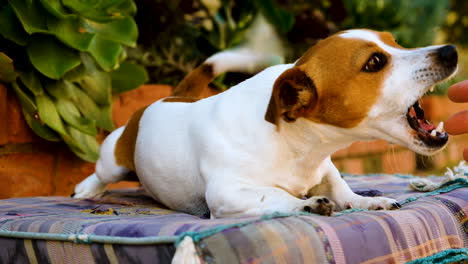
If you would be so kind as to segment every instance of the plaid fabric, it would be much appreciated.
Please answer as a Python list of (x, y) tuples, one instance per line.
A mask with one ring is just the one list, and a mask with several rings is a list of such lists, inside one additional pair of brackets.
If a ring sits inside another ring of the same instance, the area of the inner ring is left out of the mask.
[[(205, 262), (231, 263), (401, 263), (429, 256), (448, 249), (468, 248), (468, 188), (459, 188), (446, 193), (421, 198), (404, 204), (402, 210), (392, 211), (355, 212), (332, 217), (312, 215), (298, 215), (286, 217), (247, 218), (207, 220), (200, 217), (179, 213), (166, 209), (143, 194), (142, 190), (124, 190), (114, 191), (97, 201), (86, 199), (82, 200), (63, 197), (41, 197), (0, 200), (0, 263), (18, 262), (23, 263), (116, 263), (120, 262), (165, 263), (171, 259), (175, 250), (172, 241), (185, 232), (203, 232), (210, 231), (210, 235), (199, 240), (196, 245)], [(388, 197), (393, 197), (400, 201), (423, 194), (410, 191), (408, 187), (409, 178), (386, 175), (345, 177), (354, 191), (378, 190)]]

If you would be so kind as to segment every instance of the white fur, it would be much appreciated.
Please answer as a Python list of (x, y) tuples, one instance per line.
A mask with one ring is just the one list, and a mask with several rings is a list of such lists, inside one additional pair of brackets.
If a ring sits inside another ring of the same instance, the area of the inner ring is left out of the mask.
[[(318, 200), (327, 197), (336, 203), (338, 209), (349, 207), (372, 209), (390, 209), (395, 200), (383, 197), (373, 198), (359, 196), (351, 191), (330, 159), (331, 154), (357, 140), (369, 140), (380, 138), (405, 145), (414, 150), (426, 154), (432, 151), (420, 145), (409, 132), (409, 128), (404, 116), (408, 107), (429, 88), (428, 84), (415, 78), (416, 70), (431, 65), (424, 55), (438, 47), (410, 50), (401, 50), (386, 46), (372, 33), (364, 31), (349, 31), (342, 36), (374, 41), (392, 56), (390, 73), (385, 83), (381, 94), (365, 120), (355, 127), (346, 129), (314, 122), (301, 118), (289, 124), (280, 119), (280, 130), (264, 119), (275, 80), (294, 64), (286, 64), (270, 67), (251, 78), (220, 94), (194, 103), (170, 103), (159, 101), (147, 108), (140, 121), (139, 133), (136, 141), (135, 160), (136, 173), (145, 189), (156, 199), (173, 209), (200, 215), (209, 208), (213, 217), (230, 217), (248, 215), (258, 215), (275, 212), (302, 212), (306, 206), (316, 209)], [(118, 180), (126, 170), (116, 165), (113, 156), (114, 146), (123, 129), (119, 129), (110, 135), (103, 145), (100, 160), (97, 165), (96, 175), (103, 184)], [(88, 195), (79, 184), (76, 190), (80, 198)], [(213, 59), (218, 62), (230, 58), (226, 52)], [(308, 195), (313, 197), (305, 200), (300, 198)]]

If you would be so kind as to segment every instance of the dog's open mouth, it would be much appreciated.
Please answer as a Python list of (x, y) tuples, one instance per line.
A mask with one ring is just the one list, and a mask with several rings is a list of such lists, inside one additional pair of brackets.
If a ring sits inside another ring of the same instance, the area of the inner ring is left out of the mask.
[(416, 133), (419, 138), (426, 146), (434, 148), (438, 148), (443, 147), (448, 140), (448, 135), (443, 129), (443, 123), (441, 122), (437, 127), (430, 123), (425, 117), (424, 111), (421, 107), (418, 100), (410, 107), (409, 107), (406, 115), (409, 125)]

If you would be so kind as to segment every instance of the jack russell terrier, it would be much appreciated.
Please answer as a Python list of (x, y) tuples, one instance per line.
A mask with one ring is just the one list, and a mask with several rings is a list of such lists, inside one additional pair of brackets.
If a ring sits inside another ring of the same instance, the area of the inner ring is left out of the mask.
[(209, 209), (212, 218), (232, 217), (267, 214), (275, 212), (289, 213), (306, 211), (330, 216), (333, 211), (354, 208), (374, 210), (400, 208), (396, 200), (383, 197), (364, 197), (353, 193), (329, 158), (331, 154), (355, 141), (380, 139), (405, 146), (420, 154), (429, 155), (436, 153), (446, 145), (448, 138), (442, 123), (436, 127), (426, 120), (418, 100), (438, 83), (448, 79), (456, 72), (458, 56), (454, 45), (432, 46), (414, 49), (405, 49), (397, 44), (391, 34), (366, 30), (349, 30), (341, 32), (323, 40), (311, 48), (295, 63), (272, 66), (222, 93), (198, 101), (199, 92), (215, 77), (234, 64), (241, 68), (242, 64), (232, 52), (222, 52), (211, 57), (185, 78), (175, 90), (174, 96), (160, 100), (135, 113), (127, 125), (116, 130), (107, 137), (101, 147), (101, 155), (96, 165), (96, 172), (75, 187), (75, 198), (92, 197), (103, 192), (106, 184), (123, 180), (130, 172), (135, 172), (146, 191), (155, 199), (172, 209), (196, 215), (205, 214)]

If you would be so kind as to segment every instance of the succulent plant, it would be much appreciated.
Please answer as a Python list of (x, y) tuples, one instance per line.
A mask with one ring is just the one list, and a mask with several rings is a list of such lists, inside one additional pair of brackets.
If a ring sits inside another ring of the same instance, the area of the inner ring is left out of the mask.
[(147, 81), (146, 71), (142, 67), (125, 61), (125, 46), (135, 47), (139, 31), (133, 18), (136, 12), (136, 4), (131, 0), (0, 0), (0, 77), (0, 81), (10, 84), (20, 101), (25, 120), (35, 133), (46, 140), (55, 141), (64, 141), (76, 155), (87, 161), (96, 161), (99, 155), (99, 146), (96, 140), (98, 129), (109, 130), (114, 129), (111, 114), (112, 92), (123, 92), (137, 87)]

